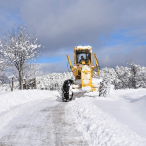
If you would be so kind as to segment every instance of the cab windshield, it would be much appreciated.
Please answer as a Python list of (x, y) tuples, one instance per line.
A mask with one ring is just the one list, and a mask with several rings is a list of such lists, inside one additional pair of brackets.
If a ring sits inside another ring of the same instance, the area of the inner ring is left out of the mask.
[(90, 64), (91, 62), (91, 52), (90, 54), (89, 50), (80, 50), (76, 52), (76, 64)]

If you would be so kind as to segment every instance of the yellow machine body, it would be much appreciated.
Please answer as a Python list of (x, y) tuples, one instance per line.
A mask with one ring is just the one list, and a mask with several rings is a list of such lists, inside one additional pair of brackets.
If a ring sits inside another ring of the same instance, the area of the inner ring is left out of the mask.
[[(67, 56), (68, 60), (68, 61), (70, 65), (71, 71), (72, 69), (73, 74), (75, 77), (75, 82), (73, 88), (74, 89), (78, 89), (78, 91), (97, 91), (98, 85), (97, 78), (95, 82), (95, 78), (93, 81), (93, 69), (97, 68), (97, 74), (100, 75), (99, 68), (98, 60), (97, 59), (96, 54), (92, 54), (92, 47), (90, 46), (76, 46), (78, 47), (74, 47), (74, 65), (73, 67), (70, 59), (68, 54)], [(95, 63), (95, 67), (93, 64), (93, 55), (94, 57)], [(83, 90), (80, 90), (81, 89)]]

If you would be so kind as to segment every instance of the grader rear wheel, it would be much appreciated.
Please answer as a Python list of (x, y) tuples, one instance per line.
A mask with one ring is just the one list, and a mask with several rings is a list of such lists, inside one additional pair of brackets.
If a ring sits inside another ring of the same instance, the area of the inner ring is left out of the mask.
[(73, 97), (72, 85), (74, 84), (74, 81), (70, 79), (65, 81), (64, 82), (62, 89), (62, 98), (63, 102), (71, 101)]
[(107, 83), (104, 79), (100, 84), (99, 91), (99, 96), (101, 96), (105, 97), (107, 94)]

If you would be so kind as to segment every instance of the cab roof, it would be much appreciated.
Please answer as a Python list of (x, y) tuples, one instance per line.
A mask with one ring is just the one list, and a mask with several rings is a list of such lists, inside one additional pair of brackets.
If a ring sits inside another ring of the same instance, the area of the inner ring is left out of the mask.
[(77, 46), (76, 45), (75, 50), (88, 50), (92, 52), (92, 47), (88, 45), (89, 46), (83, 46), (79, 45), (81, 46)]

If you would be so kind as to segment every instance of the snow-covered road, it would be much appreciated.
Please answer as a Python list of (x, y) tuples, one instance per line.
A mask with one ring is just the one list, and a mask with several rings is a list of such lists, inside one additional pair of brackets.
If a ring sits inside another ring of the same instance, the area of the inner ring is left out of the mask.
[[(65, 110), (67, 103), (63, 103), (57, 100), (59, 99), (56, 97), (58, 94), (54, 92), (54, 94), (46, 95), (51, 98), (47, 99), (41, 98), (41, 100), (37, 100), (40, 98), (35, 98), (34, 101), (27, 100), (23, 99), (23, 100), (28, 102), (29, 103), (22, 104), (12, 107), (9, 111), (1, 112), (0, 119), (1, 124), (0, 125), (0, 146), (55, 146), (79, 146), (83, 145), (84, 146), (88, 145), (86, 141), (82, 138), (82, 133), (78, 131), (76, 127), (76, 122), (75, 124), (74, 119), (71, 114), (70, 116), (70, 111)], [(32, 93), (30, 93), (30, 96), (32, 96)], [(18, 100), (16, 100), (17, 104)], [(10, 100), (9, 103), (10, 105)]]
[(70, 145), (75, 146), (86, 145), (86, 142), (82, 140), (82, 136), (81, 132), (77, 131), (75, 127), (75, 123), (71, 120), (69, 120), (66, 118), (67, 111), (65, 114), (65, 107), (66, 103), (60, 103), (56, 105), (57, 102), (46, 99), (47, 100), (39, 101), (23, 105), (5, 114), (4, 113), (3, 119), (7, 116), (13, 115), (14, 116), (8, 124), (1, 132), (0, 145), (13, 146), (66, 146)]
[(137, 90), (121, 90), (111, 93), (111, 95), (105, 98), (94, 97), (87, 95), (83, 97), (79, 98), (67, 103), (62, 103), (59, 99), (59, 92), (32, 90), (34, 91), (16, 91), (12, 93), (0, 93), (0, 146), (146, 146), (146, 132), (145, 128), (146, 126), (145, 122), (146, 118), (145, 114), (146, 106), (146, 91), (142, 89)]

